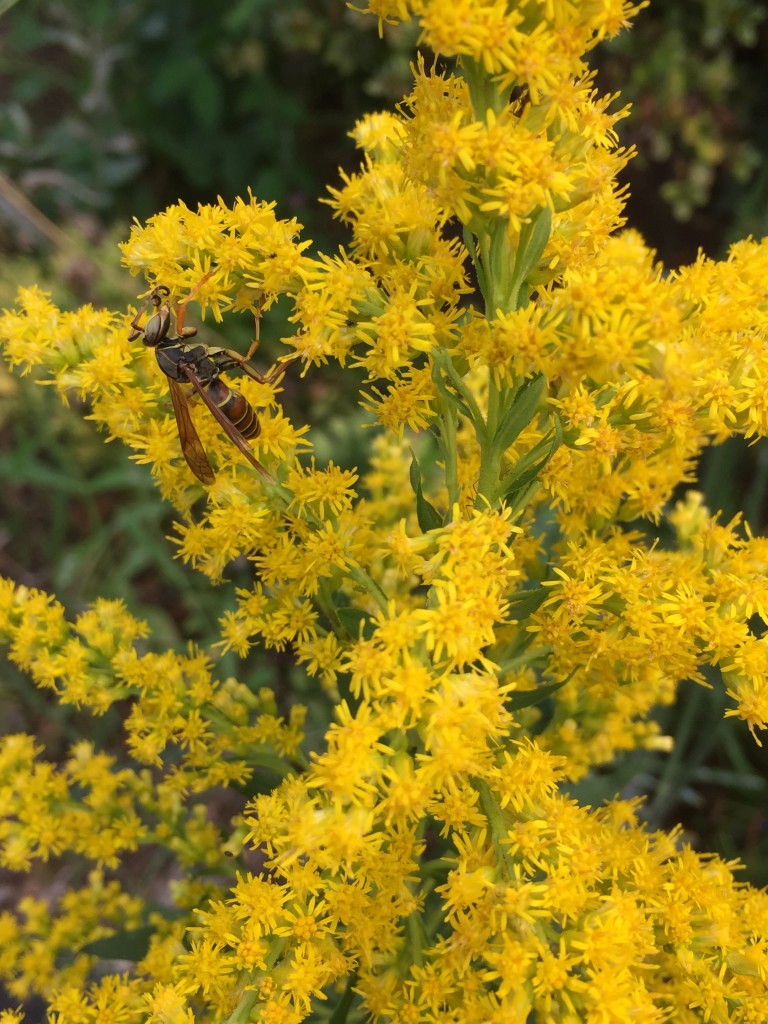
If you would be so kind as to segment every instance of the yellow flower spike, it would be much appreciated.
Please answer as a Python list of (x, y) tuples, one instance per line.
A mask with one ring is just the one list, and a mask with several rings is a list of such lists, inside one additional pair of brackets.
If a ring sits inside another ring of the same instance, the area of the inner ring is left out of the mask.
[(307, 508), (321, 519), (335, 516), (352, 508), (354, 493), (354, 485), (358, 478), (358, 473), (348, 470), (342, 470), (331, 461), (324, 470), (315, 469), (315, 461), (313, 456), (311, 468), (305, 469), (298, 465), (292, 468), (285, 483), (293, 495), (292, 503), (302, 512)]
[(387, 111), (381, 111), (366, 116), (357, 122), (353, 130), (349, 133), (360, 149), (371, 155), (372, 159), (379, 161), (396, 160), (404, 134), (404, 130), (402, 122), (395, 114)]
[(224, 311), (231, 308), (255, 310), (261, 293), (271, 296), (299, 288), (304, 271), (312, 264), (301, 254), (311, 243), (295, 241), (301, 227), (295, 220), (279, 221), (274, 214), (275, 203), (258, 202), (250, 195), (248, 201), (239, 198), (230, 208), (221, 198), (216, 205), (200, 205), (195, 213), (180, 203), (151, 218), (145, 226), (135, 225), (128, 242), (121, 246), (126, 264), (136, 271), (151, 272), (153, 283), (167, 286), (177, 301), (182, 301), (192, 292), (203, 314), (210, 308), (216, 321), (220, 322)]
[(187, 1004), (187, 995), (184, 984), (180, 982), (173, 984), (156, 984), (151, 993), (147, 993), (144, 998), (149, 1015), (147, 1019), (147, 1024), (195, 1024), (195, 1016), (193, 1011)]
[(309, 639), (299, 640), (296, 646), (296, 656), (299, 664), (305, 664), (309, 676), (319, 677), (322, 685), (332, 697), (337, 698), (336, 683), (338, 678), (342, 647), (340, 642), (334, 634), (329, 633), (324, 636), (320, 634)]
[[(133, 314), (62, 313), (33, 288), (0, 321), (10, 361), (92, 401), (92, 418), (153, 466), (157, 482), (184, 520), (176, 529), (180, 554), (219, 582), (233, 559), (251, 576), (221, 620), (214, 652), (265, 649), (303, 666), (322, 695), (307, 714), (286, 694), (261, 690), (260, 677), (217, 679), (212, 656), (146, 648), (144, 627), (117, 602), (96, 602), (70, 624), (59, 605), (40, 593), (0, 582), (0, 638), (33, 681), (95, 716), (120, 701), (120, 757), (89, 739), (49, 762), (25, 736), (0, 742), (0, 860), (14, 871), (53, 856), (129, 869), (137, 843), (165, 849), (173, 859), (162, 917), (100, 873), (56, 900), (20, 900), (17, 916), (0, 915), (0, 978), (15, 999), (39, 992), (57, 1024), (94, 1019), (301, 1023), (322, 998), (336, 1017), (349, 1007), (378, 1021), (640, 1020), (654, 1024), (686, 1018), (765, 1021), (768, 903), (734, 878), (738, 866), (685, 849), (679, 831), (648, 832), (630, 801), (587, 809), (562, 790), (624, 751), (669, 749), (652, 712), (673, 702), (678, 682), (721, 669), (737, 715), (757, 734), (765, 725), (765, 646), (753, 619), (768, 615), (768, 544), (733, 521), (720, 524), (695, 495), (667, 511), (703, 447), (730, 434), (768, 433), (765, 287), (768, 245), (742, 242), (721, 263), (706, 259), (669, 273), (635, 233), (613, 234), (624, 214), (616, 174), (631, 155), (616, 144), (622, 105), (598, 93), (583, 54), (620, 27), (639, 5), (621, 1), (509, 5), (498, 0), (371, 3), (382, 19), (414, 18), (439, 64), (416, 63), (413, 90), (397, 111), (366, 117), (353, 130), (364, 160), (331, 191), (330, 205), (351, 239), (335, 256), (309, 256), (297, 224), (251, 196), (189, 208), (179, 203), (134, 229), (123, 255), (134, 272), (169, 289), (169, 327), (187, 299), (186, 326), (269, 308), (285, 295), (293, 328), (282, 361), (366, 368), (362, 402), (382, 423), (358, 472), (304, 457), (312, 433), (289, 423), (278, 404), (279, 382), (244, 379), (235, 384), (261, 417), (255, 448), (271, 476), (241, 458), (198, 402), (190, 416), (217, 471), (216, 481), (190, 478), (155, 357), (127, 339)], [(667, 518), (679, 543), (653, 548), (630, 522)], [(98, 951), (142, 938), (149, 944), (117, 975)], [(138, 333), (159, 329), (147, 302)], [(419, 498), (410, 477), (411, 448), (418, 454)], [(319, 744), (317, 730), (334, 705), (335, 720)]]
[(96, 310), (88, 305), (75, 312), (63, 312), (57, 309), (37, 287), (19, 289), (18, 297), (20, 312), (7, 313), (0, 317), (0, 337), (4, 342), (4, 349), (11, 365), (21, 365), (25, 373), (34, 366), (45, 366), (51, 373), (59, 391), (63, 393), (72, 387), (84, 395), (87, 391), (79, 370), (84, 362), (94, 357), (115, 327), (115, 316), (107, 310)]

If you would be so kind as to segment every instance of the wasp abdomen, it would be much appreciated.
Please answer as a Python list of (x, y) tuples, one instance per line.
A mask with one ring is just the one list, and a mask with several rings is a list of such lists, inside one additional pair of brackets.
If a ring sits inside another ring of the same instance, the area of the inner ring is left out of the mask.
[(245, 439), (252, 439), (258, 436), (261, 430), (261, 426), (257, 414), (251, 405), (240, 392), (228, 387), (223, 381), (217, 379), (207, 384), (207, 391), (212, 400), (221, 411)]

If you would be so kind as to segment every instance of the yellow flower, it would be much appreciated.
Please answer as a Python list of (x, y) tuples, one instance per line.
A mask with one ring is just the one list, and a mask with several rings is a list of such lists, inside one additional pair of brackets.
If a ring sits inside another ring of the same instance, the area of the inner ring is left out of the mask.
[(332, 461), (322, 470), (315, 469), (313, 457), (311, 469), (304, 469), (296, 464), (289, 473), (286, 483), (293, 494), (293, 502), (301, 510), (310, 509), (321, 518), (338, 514), (351, 508), (354, 495), (354, 485), (358, 478), (357, 472), (337, 468)]
[(406, 428), (415, 431), (424, 430), (434, 418), (434, 408), (435, 396), (431, 370), (408, 368), (383, 391), (376, 387), (371, 387), (371, 394), (363, 392), (362, 407), (374, 412), (382, 426), (402, 437)]
[(183, 984), (157, 984), (151, 992), (144, 996), (149, 1013), (148, 1024), (195, 1024), (195, 1019), (193, 1011), (187, 1004)]
[(225, 952), (223, 945), (207, 939), (192, 940), (190, 952), (181, 954), (178, 958), (187, 993), (191, 994), (199, 992), (205, 995), (210, 993), (218, 996), (226, 990), (231, 982), (231, 976), (235, 967), (232, 956)]

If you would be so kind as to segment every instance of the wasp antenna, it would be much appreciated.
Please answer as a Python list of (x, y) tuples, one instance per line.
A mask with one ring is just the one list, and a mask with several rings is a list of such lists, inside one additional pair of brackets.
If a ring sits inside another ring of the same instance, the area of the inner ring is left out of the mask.
[(144, 329), (139, 322), (150, 302), (154, 303), (155, 309), (159, 308), (161, 301), (158, 294), (164, 289), (167, 295), (169, 290), (162, 286), (155, 286), (147, 295), (132, 320), (130, 325), (132, 330), (128, 337), (128, 341), (133, 341), (144, 333)]
[(186, 306), (200, 290), (207, 281), (211, 278), (214, 273), (216, 268), (212, 266), (200, 279), (187, 295), (185, 299), (177, 304), (175, 309), (176, 315), (176, 324), (178, 336), (184, 336), (184, 325), (186, 313)]

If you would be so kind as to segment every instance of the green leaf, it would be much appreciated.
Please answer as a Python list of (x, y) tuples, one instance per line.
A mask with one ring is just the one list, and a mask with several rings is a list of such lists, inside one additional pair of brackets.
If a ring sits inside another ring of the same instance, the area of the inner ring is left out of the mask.
[(136, 961), (141, 960), (148, 952), (150, 940), (155, 931), (155, 927), (147, 925), (133, 930), (126, 930), (104, 938), (93, 941), (80, 948), (79, 952), (105, 959)]
[[(289, 775), (297, 773), (300, 769), (299, 764), (291, 764), (276, 757), (272, 758), (277, 764), (274, 769), (266, 765), (259, 764), (260, 758), (251, 759), (249, 755), (248, 764), (254, 769), (244, 781), (240, 782), (232, 780), (229, 784), (229, 788), (247, 800), (251, 800), (257, 796), (273, 792)], [(231, 849), (223, 848), (226, 856), (237, 856)]]
[(515, 515), (527, 506), (541, 487), (541, 481), (537, 478), (509, 494), (505, 501), (506, 505)]
[(552, 222), (552, 214), (549, 207), (543, 207), (521, 229), (519, 246), (514, 269), (515, 278), (524, 283), (538, 266), (551, 234)]
[[(355, 990), (359, 978), (356, 969), (348, 978), (343, 995), (338, 1001), (332, 1014), (329, 1019), (329, 1024), (345, 1024), (350, 1016), (350, 1011), (355, 1003), (359, 998)], [(355, 1019), (356, 1014), (351, 1014), (352, 1018)]]
[[(467, 403), (457, 383), (456, 378), (460, 379), (453, 366), (450, 358), (444, 350), (436, 350), (433, 354), (432, 379), (438, 390), (447, 403), (454, 405), (468, 418), (474, 422), (475, 418), (472, 410)], [(452, 384), (449, 389), (446, 378)]]
[(502, 496), (509, 497), (536, 479), (542, 470), (550, 460), (562, 442), (562, 427), (558, 417), (554, 415), (553, 420), (554, 431), (539, 442), (517, 462), (509, 474), (502, 479)]
[(547, 284), (556, 278), (563, 271), (559, 264), (554, 267), (540, 267), (527, 275), (525, 284), (533, 289), (545, 284)]
[(370, 614), (358, 608), (348, 606), (335, 609), (339, 620), (346, 631), (352, 638), (356, 640), (360, 638), (362, 632), (363, 637), (368, 637), (371, 632), (371, 618)]
[(505, 703), (509, 710), (519, 710), (539, 704), (548, 699), (568, 681), (568, 679), (558, 683), (550, 684), (539, 687), (535, 690), (529, 691), (523, 691), (513, 694)]
[[(279, 771), (273, 771), (267, 768), (257, 767), (246, 781), (241, 783), (235, 782), (230, 782), (229, 787), (247, 800), (252, 799), (257, 796), (272, 793), (288, 775), (297, 771), (297, 767), (288, 765), (285, 762)], [(229, 856), (236, 856), (231, 852), (225, 849), (225, 853)]]
[(742, 976), (761, 977), (761, 971), (757, 961), (748, 958), (738, 951), (733, 951), (727, 954), (726, 959), (729, 968), (734, 974)]
[(538, 374), (529, 380), (523, 382), (516, 394), (511, 406), (502, 419), (493, 441), (501, 454), (509, 448), (533, 418), (540, 406), (541, 398), (546, 386), (546, 381), (543, 374)]
[(521, 229), (519, 245), (512, 276), (511, 293), (516, 308), (520, 307), (519, 294), (529, 277), (537, 268), (551, 234), (552, 220), (552, 213), (548, 207), (544, 207)]
[(528, 617), (540, 607), (547, 595), (547, 588), (541, 586), (533, 589), (524, 589), (510, 596), (506, 601), (507, 606), (512, 618), (519, 621)]
[(423, 533), (442, 527), (443, 521), (436, 508), (424, 498), (421, 482), (421, 474), (416, 454), (411, 449), (412, 459), (410, 470), (410, 482), (416, 496), (417, 506), (417, 517), (419, 526)]

